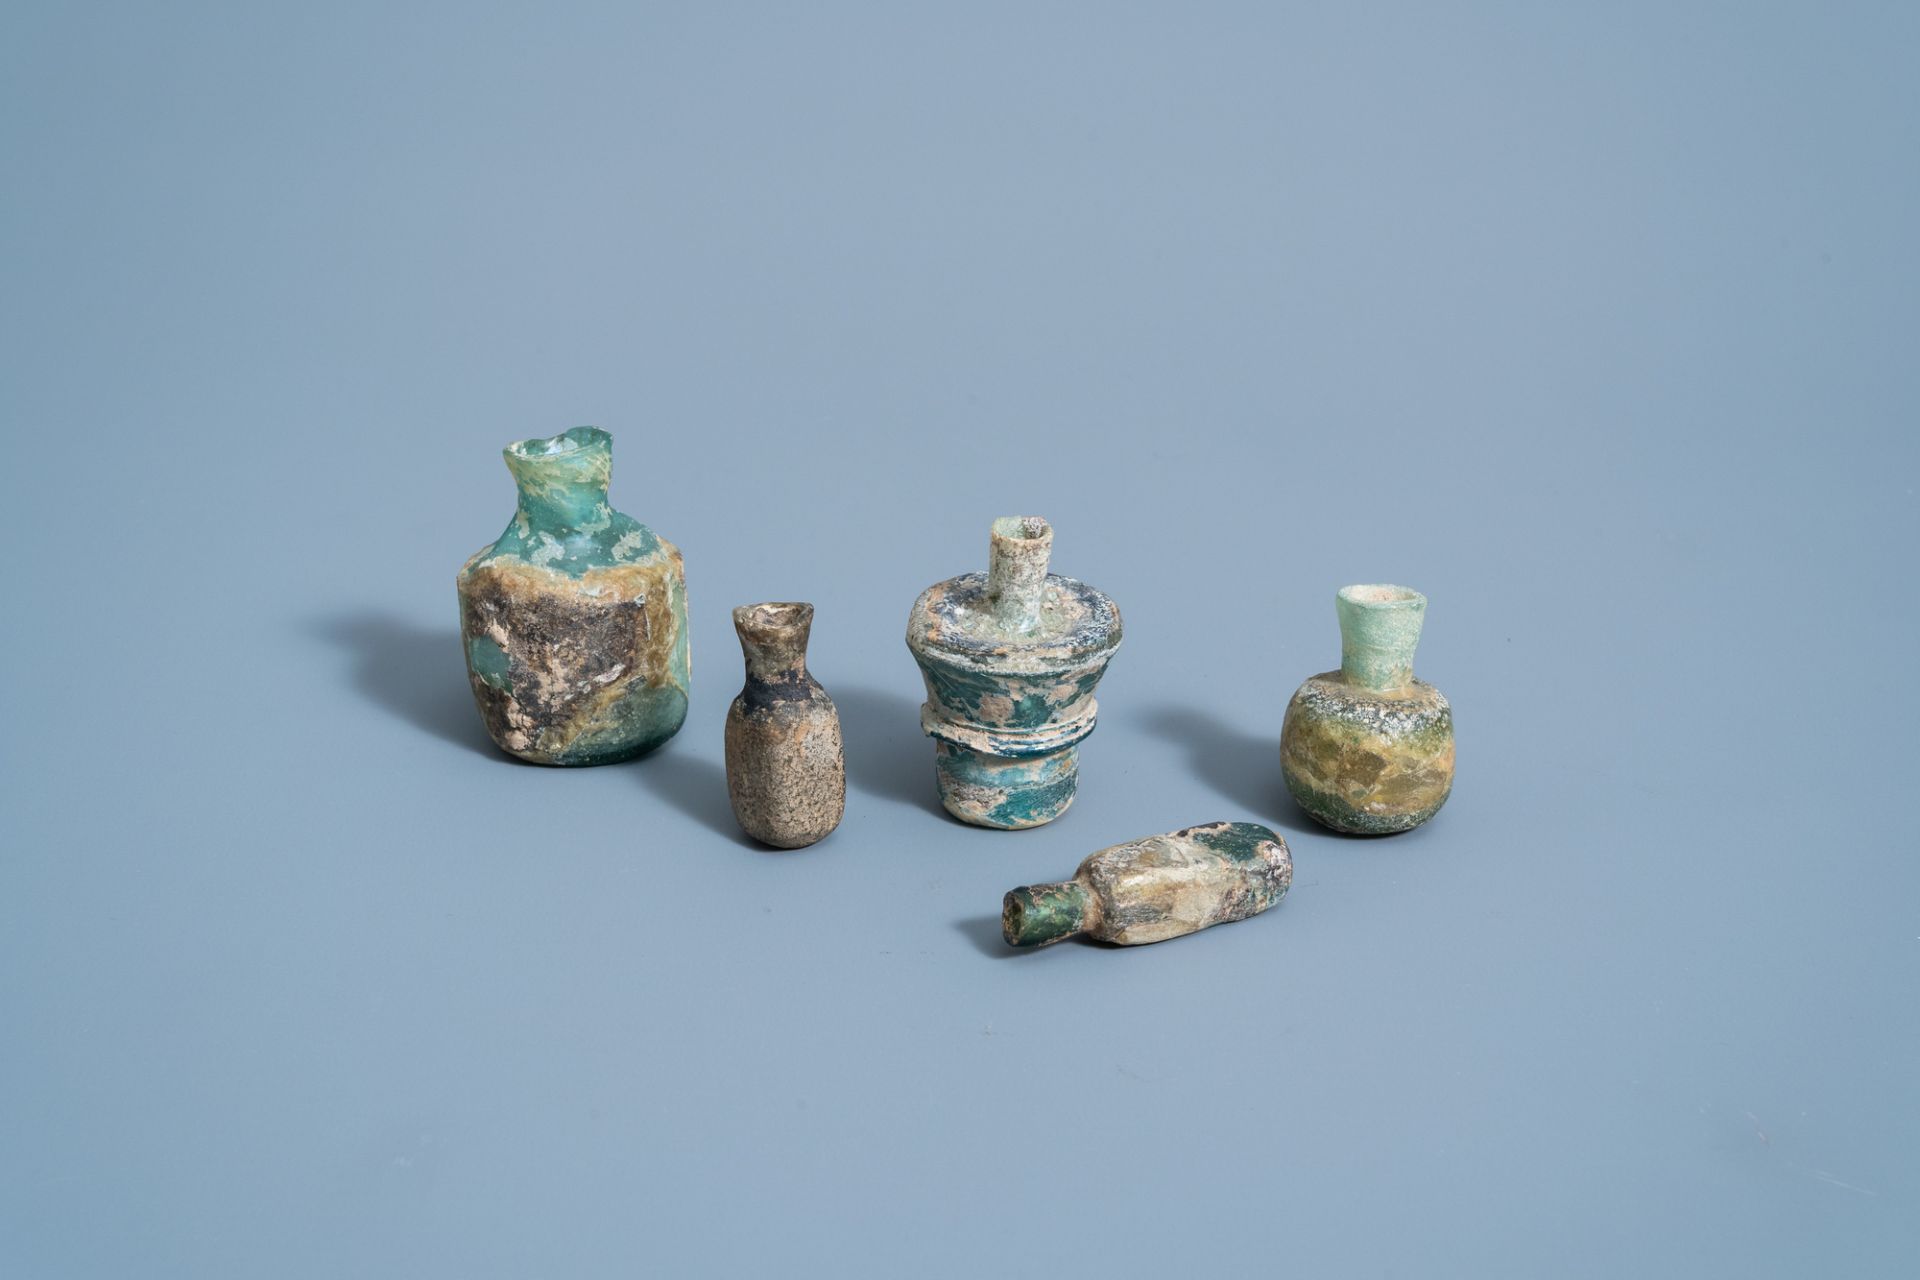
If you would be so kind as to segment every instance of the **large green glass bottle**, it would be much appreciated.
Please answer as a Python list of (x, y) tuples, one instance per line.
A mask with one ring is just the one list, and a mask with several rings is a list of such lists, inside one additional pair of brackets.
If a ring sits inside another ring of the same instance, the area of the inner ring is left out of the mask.
[(489, 734), (501, 749), (530, 762), (558, 765), (594, 765), (632, 758), (662, 744), (681, 727), (688, 705), (690, 666), (683, 560), (679, 549), (608, 503), (612, 437), (596, 428), (579, 427), (550, 438), (518, 441), (503, 452), (518, 489), (518, 510), (500, 539), (468, 560), (458, 576), (462, 637), (472, 689)]

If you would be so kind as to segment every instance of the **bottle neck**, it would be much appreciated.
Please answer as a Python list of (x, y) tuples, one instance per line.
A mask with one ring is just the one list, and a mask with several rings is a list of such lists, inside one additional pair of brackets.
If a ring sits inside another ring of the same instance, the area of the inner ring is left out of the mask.
[(532, 529), (558, 534), (581, 529), (590, 530), (605, 527), (613, 518), (606, 488), (542, 486), (533, 488), (523, 485), (519, 492), (518, 511)]
[(1343, 588), (1335, 598), (1342, 637), (1342, 675), (1349, 683), (1372, 691), (1385, 692), (1403, 688), (1413, 682), (1413, 662), (1423, 626), (1426, 598), (1404, 587), (1367, 585)]
[(593, 530), (606, 527), (613, 519), (608, 494), (611, 466), (611, 437), (593, 428), (576, 428), (553, 438), (516, 442), (505, 450), (506, 460), (517, 486), (519, 514), (533, 530), (558, 534), (574, 530)]
[(996, 620), (1004, 630), (1021, 632), (1034, 630), (1040, 624), (1052, 541), (1052, 528), (1040, 517), (1013, 517), (996, 518), (992, 526), (987, 588), (987, 597)]
[(1087, 926), (1092, 897), (1086, 887), (1077, 881), (1019, 887), (1004, 896), (1002, 917), (1003, 935), (1009, 945), (1019, 947), (1047, 945), (1081, 933)]
[(736, 608), (733, 613), (736, 630), (741, 642), (747, 681), (768, 684), (791, 684), (806, 679), (806, 655), (814, 606), (803, 602), (770, 602)]

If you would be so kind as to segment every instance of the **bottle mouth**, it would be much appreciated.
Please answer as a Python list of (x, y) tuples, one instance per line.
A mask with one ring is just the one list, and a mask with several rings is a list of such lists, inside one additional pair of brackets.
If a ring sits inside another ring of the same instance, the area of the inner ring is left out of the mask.
[(505, 448), (511, 458), (533, 461), (555, 460), (593, 449), (610, 449), (612, 437), (608, 432), (590, 425), (573, 428), (552, 437), (527, 439), (513, 442)]
[(1003, 937), (1012, 945), (1021, 945), (1026, 942), (1028, 934), (1028, 903), (1025, 895), (1010, 891), (1004, 896), (1002, 918)]
[(1052, 531), (1050, 525), (1044, 518), (1033, 516), (1007, 516), (997, 518), (992, 522), (991, 531), (995, 537), (1017, 541), (1045, 541), (1051, 539)]
[(1426, 605), (1426, 598), (1420, 592), (1402, 586), (1387, 584), (1362, 584), (1343, 587), (1338, 592), (1339, 599), (1352, 607), (1369, 610), (1419, 609)]
[(1060, 883), (1024, 886), (1008, 892), (1003, 899), (1002, 926), (1004, 940), (1013, 947), (1043, 946), (1077, 934), (1085, 926), (1088, 898), (1086, 890), (1074, 880)]
[(734, 624), (741, 634), (752, 637), (770, 637), (790, 634), (809, 627), (814, 613), (814, 606), (807, 602), (764, 602), (736, 607), (733, 611)]

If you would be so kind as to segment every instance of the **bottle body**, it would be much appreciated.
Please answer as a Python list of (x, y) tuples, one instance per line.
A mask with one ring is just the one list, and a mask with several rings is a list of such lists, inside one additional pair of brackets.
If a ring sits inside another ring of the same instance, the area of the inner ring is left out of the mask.
[[(1053, 749), (1010, 754), (1005, 751), (1005, 738), (999, 741), (1000, 750), (964, 744), (977, 735), (965, 734), (965, 726), (943, 725), (933, 717), (933, 727), (924, 730), (935, 737), (935, 773), (937, 792), (946, 811), (968, 824), (1008, 830), (1040, 826), (1055, 819), (1071, 805), (1077, 792), (1078, 750), (1074, 743)], [(930, 718), (923, 713), (923, 729)]]
[(1121, 641), (1120, 613), (1111, 599), (1086, 584), (1046, 572), (1053, 530), (1038, 517), (1004, 517), (993, 522), (989, 572), (964, 574), (931, 586), (914, 602), (906, 638), (928, 691), (921, 718), (923, 731), (935, 740), (935, 781), (944, 807), (965, 823), (1002, 829), (1029, 828), (1054, 820), (1070, 806), (1077, 791), (1079, 743), (1093, 731), (1098, 711), (1093, 693)]
[(1454, 769), (1454, 744), (1450, 703), (1436, 688), (1418, 680), (1387, 694), (1350, 685), (1338, 670), (1310, 677), (1293, 695), (1284, 717), (1281, 740), (1282, 773), (1291, 796), (1313, 817), (1328, 828), (1348, 834), (1392, 834), (1416, 827), (1437, 813), (1450, 795)]
[(728, 709), (725, 730), (726, 775), (730, 802), (737, 821), (750, 837), (777, 848), (798, 848), (818, 842), (837, 827), (845, 811), (844, 747), (838, 713), (832, 699), (807, 670), (805, 659), (813, 607), (803, 603), (769, 603), (737, 608), (733, 613), (746, 661), (746, 682)]
[(1426, 597), (1402, 586), (1368, 585), (1342, 588), (1335, 601), (1342, 633), (1342, 669), (1309, 677), (1293, 695), (1284, 718), (1281, 739), (1281, 769), (1290, 794), (1317, 822), (1342, 833), (1369, 835), (1393, 834), (1417, 827), (1438, 812), (1450, 794), (1454, 771), (1454, 736), (1450, 703), (1437, 689), (1412, 675), (1412, 663), (1424, 619)]
[(605, 432), (578, 428), (549, 439), (516, 442), (505, 451), (521, 495), (515, 517), (498, 541), (469, 559), (457, 578), (463, 647), (474, 697), (490, 736), (501, 749), (530, 762), (555, 765), (593, 765), (628, 759), (657, 747), (676, 732), (686, 717), (690, 672), (684, 565), (679, 549), (606, 503), (611, 441)]
[(1291, 884), (1292, 863), (1284, 838), (1260, 824), (1222, 822), (1193, 827), (1102, 849), (1084, 860), (1071, 881), (1022, 887), (1007, 894), (1003, 903), (1003, 935), (1012, 946), (1046, 945), (1081, 933), (1117, 945), (1140, 945), (1169, 939), (1264, 912), (1283, 898)]

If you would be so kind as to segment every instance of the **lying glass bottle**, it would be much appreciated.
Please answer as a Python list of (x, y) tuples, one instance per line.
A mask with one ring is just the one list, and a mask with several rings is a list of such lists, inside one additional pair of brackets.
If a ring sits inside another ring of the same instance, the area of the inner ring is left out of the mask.
[(1266, 826), (1241, 822), (1219, 822), (1153, 836), (1104, 849), (1086, 858), (1070, 881), (1020, 887), (1005, 895), (1002, 918), (1004, 940), (1016, 947), (1047, 945), (1081, 933), (1121, 946), (1153, 943), (1259, 914), (1282, 899), (1290, 886), (1293, 866), (1285, 840)]

